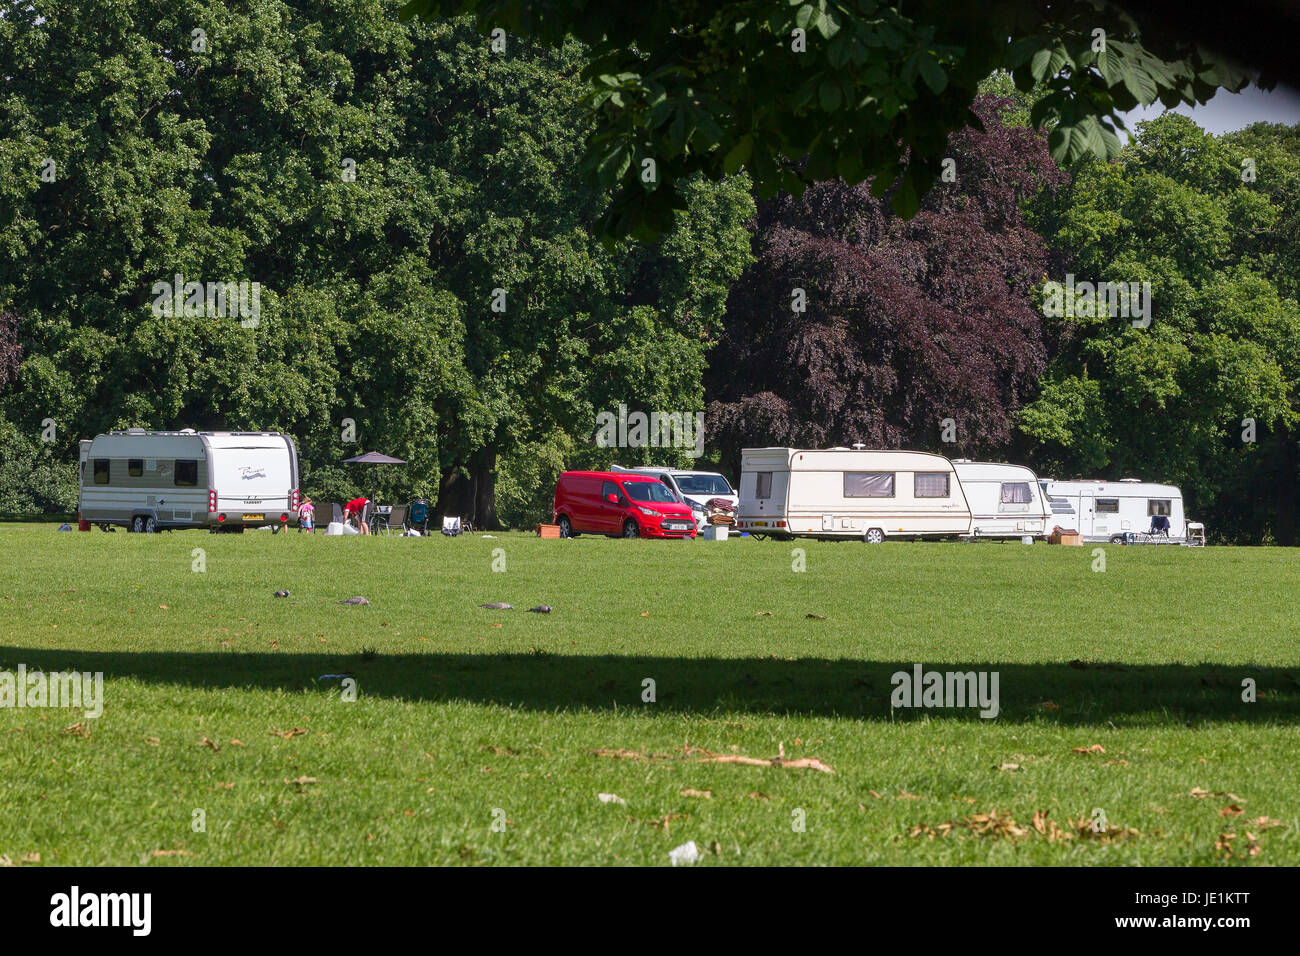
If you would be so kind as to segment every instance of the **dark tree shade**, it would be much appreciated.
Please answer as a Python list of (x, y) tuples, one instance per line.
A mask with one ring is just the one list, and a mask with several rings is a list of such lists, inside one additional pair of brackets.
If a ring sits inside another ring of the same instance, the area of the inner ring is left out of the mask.
[[(906, 222), (889, 211), (888, 197), (873, 198), (869, 183), (851, 187), (837, 181), (817, 184), (797, 200), (785, 195), (761, 206), (756, 225), (754, 265), (731, 292), (723, 338), (710, 357), (709, 443), (718, 442), (730, 462), (743, 446), (778, 444), (817, 446), (861, 441), (872, 447), (940, 448), (954, 454), (990, 451), (1010, 443), (1013, 414), (1033, 388), (1046, 363), (1042, 318), (1034, 302), (1034, 289), (1045, 273), (1046, 244), (1026, 223), (1021, 202), (1045, 186), (1057, 186), (1066, 179), (1051, 159), (1041, 133), (1002, 124), (998, 115), (1010, 102), (986, 96), (975, 104), (988, 132), (960, 131), (949, 142), (957, 181), (936, 186), (915, 218)], [(941, 420), (954, 419), (957, 444), (942, 443)], [(806, 293), (806, 311), (794, 311), (797, 288)]]
[(21, 317), (11, 312), (0, 312), (0, 388), (16, 379), (22, 356), (22, 348), (17, 335)]

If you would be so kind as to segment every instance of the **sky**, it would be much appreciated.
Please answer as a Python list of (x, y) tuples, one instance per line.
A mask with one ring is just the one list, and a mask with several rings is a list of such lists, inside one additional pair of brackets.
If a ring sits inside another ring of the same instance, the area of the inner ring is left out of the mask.
[[(1207, 104), (1191, 108), (1181, 104), (1172, 111), (1189, 116), (1204, 129), (1215, 135), (1232, 132), (1259, 121), (1291, 125), (1300, 124), (1300, 91), (1282, 86), (1267, 92), (1252, 86), (1235, 95), (1219, 90)], [(1167, 111), (1158, 103), (1149, 107), (1141, 107), (1122, 115), (1129, 134), (1136, 132), (1137, 123), (1155, 118)], [(1118, 131), (1122, 142), (1128, 138), (1124, 131)]]

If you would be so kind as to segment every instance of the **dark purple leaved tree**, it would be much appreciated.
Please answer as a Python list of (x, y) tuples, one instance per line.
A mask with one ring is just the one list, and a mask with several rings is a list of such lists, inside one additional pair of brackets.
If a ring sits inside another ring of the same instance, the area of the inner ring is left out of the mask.
[[(755, 228), (755, 262), (730, 293), (724, 335), (710, 357), (707, 381), (709, 442), (721, 448), (726, 465), (736, 469), (740, 447), (763, 445), (828, 446), (863, 442), (869, 447), (934, 449), (954, 456), (996, 453), (1010, 443), (1012, 418), (1047, 364), (1041, 317), (1031, 297), (1046, 270), (1046, 245), (1025, 221), (1024, 204), (1041, 189), (1065, 182), (1038, 131), (1002, 125), (998, 117), (1010, 101), (985, 96), (975, 104), (987, 132), (965, 131), (952, 136), (948, 153), (957, 179), (931, 190), (914, 220), (903, 221), (889, 213), (889, 197), (873, 198), (869, 183), (851, 188), (838, 181), (814, 185), (798, 200), (784, 195), (761, 205)], [(943, 420), (951, 419), (956, 442), (944, 442)]]

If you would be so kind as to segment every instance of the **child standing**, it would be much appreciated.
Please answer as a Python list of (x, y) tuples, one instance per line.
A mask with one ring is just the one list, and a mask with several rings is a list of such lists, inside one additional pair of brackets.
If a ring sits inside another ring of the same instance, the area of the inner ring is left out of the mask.
[(314, 506), (309, 496), (304, 498), (303, 502), (300, 505), (298, 510), (299, 518), (299, 532), (305, 530), (309, 533), (314, 533)]

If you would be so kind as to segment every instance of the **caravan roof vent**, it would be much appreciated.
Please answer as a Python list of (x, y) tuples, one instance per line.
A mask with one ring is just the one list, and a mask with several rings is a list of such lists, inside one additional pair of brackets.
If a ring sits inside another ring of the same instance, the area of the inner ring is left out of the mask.
[(828, 450), (835, 451), (845, 451), (850, 450), (849, 448), (842, 446), (835, 446)]
[(955, 459), (951, 459), (952, 463), (971, 463), (972, 460), (967, 458), (959, 458)]
[(180, 430), (179, 434), (190, 435), (194, 435), (198, 433), (192, 428), (185, 428)]
[(1120, 480), (1121, 482), (1132, 483), (1140, 483), (1140, 480), (1136, 478), (1125, 478)]
[(855, 450), (861, 450), (866, 448), (865, 444), (860, 442), (856, 442), (851, 446)]

